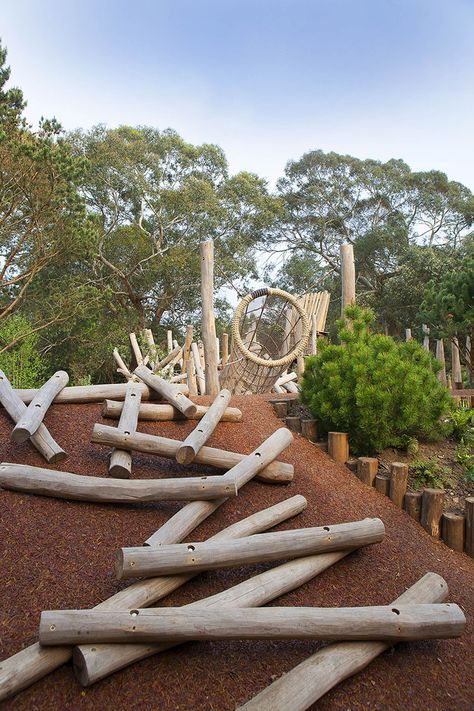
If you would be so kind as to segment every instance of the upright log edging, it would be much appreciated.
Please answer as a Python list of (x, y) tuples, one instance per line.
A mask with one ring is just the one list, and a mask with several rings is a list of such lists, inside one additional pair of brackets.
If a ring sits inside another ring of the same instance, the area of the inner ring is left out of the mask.
[(465, 541), (465, 552), (473, 558), (474, 558), (474, 496), (470, 497), (467, 497), (465, 501), (465, 516), (466, 520)]
[(377, 474), (378, 468), (378, 459), (369, 457), (359, 457), (357, 464), (357, 476), (360, 480), (363, 483), (370, 487), (374, 487), (375, 479)]
[(202, 334), (205, 356), (205, 373), (206, 393), (215, 396), (219, 391), (219, 383), (217, 366), (218, 362), (216, 343), (216, 333), (214, 313), (214, 244), (212, 240), (200, 242), (201, 272), (202, 319)]
[(328, 454), (336, 462), (343, 464), (349, 459), (349, 447), (348, 434), (343, 432), (328, 432)]
[(430, 535), (436, 538), (440, 538), (440, 523), (443, 510), (445, 495), (444, 489), (425, 488), (423, 492), (421, 510), (421, 524)]
[(393, 503), (400, 508), (403, 508), (404, 499), (406, 492), (408, 480), (408, 465), (400, 462), (394, 462), (391, 466), (391, 475), (389, 496)]

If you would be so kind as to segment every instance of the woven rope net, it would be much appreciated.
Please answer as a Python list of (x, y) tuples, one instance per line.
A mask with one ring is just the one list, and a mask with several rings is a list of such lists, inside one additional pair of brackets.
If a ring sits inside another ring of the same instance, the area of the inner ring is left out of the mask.
[(276, 288), (263, 288), (246, 295), (237, 306), (232, 323), (232, 345), (229, 360), (220, 375), (220, 384), (236, 394), (256, 394), (269, 392), (282, 373), (305, 351), (311, 328), (310, 320), (299, 300), (287, 292)]

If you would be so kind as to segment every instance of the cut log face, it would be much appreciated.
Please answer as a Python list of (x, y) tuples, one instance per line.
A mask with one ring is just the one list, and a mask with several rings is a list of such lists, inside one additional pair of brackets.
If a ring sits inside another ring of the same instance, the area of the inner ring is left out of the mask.
[(194, 461), (197, 455), (213, 432), (223, 415), (231, 398), (230, 390), (222, 389), (201, 420), (197, 427), (193, 430), (179, 447), (176, 453), (176, 459), (178, 463), (185, 464), (189, 464)]
[(42, 613), (39, 630), (39, 642), (44, 645), (71, 644), (78, 641), (91, 643), (170, 642), (181, 642), (193, 640), (277, 639), (348, 640), (379, 640), (395, 642), (425, 639), (443, 639), (457, 637), (464, 632), (466, 620), (461, 608), (454, 604), (358, 607), (348, 608), (276, 607), (257, 609), (229, 609), (225, 607), (216, 607), (210, 610), (202, 608), (172, 608), (138, 609), (117, 612), (94, 610), (68, 610), (46, 611)]
[(26, 409), (13, 430), (11, 436), (14, 441), (20, 443), (26, 441), (37, 431), (54, 399), (67, 384), (69, 380), (68, 374), (64, 371), (57, 371), (40, 389)]
[(237, 491), (234, 481), (221, 476), (209, 477), (191, 477), (179, 479), (135, 480), (126, 481), (117, 479), (87, 476), (39, 468), (28, 465), (1, 463), (0, 468), (0, 486), (7, 489), (40, 495), (86, 501), (97, 501), (113, 503), (123, 503), (166, 500), (195, 500), (214, 499), (236, 495)]
[(384, 525), (380, 519), (366, 519), (364, 520), (330, 526), (299, 529), (269, 534), (256, 535), (244, 540), (225, 542), (212, 542), (181, 544), (160, 547), (159, 549), (134, 548), (123, 548), (118, 551), (116, 559), (116, 571), (118, 579), (123, 579), (173, 573), (178, 573), (226, 568), (252, 563), (273, 561), (283, 558), (295, 558), (307, 555), (348, 549), (379, 542), (384, 538)]
[(158, 376), (153, 374), (147, 367), (142, 365), (138, 367), (134, 370), (134, 374), (138, 376), (143, 382), (158, 393), (177, 409), (187, 417), (193, 417), (196, 413), (196, 405), (181, 392), (177, 388)]

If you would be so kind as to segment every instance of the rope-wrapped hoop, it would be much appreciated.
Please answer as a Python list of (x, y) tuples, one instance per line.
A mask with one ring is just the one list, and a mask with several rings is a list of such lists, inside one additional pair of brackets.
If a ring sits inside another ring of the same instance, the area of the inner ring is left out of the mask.
[[(304, 352), (309, 338), (311, 328), (311, 324), (305, 310), (296, 298), (286, 291), (276, 288), (263, 287), (248, 294), (241, 300), (236, 309), (232, 323), (231, 329), (234, 346), (250, 361), (258, 365), (270, 368), (284, 368), (288, 366), (299, 356)], [(247, 348), (242, 339), (240, 332), (240, 322), (243, 315), (250, 302), (264, 296), (276, 296), (286, 300), (295, 308), (301, 319), (302, 327), (300, 340), (293, 350), (283, 357), (276, 359), (265, 359), (253, 353)]]

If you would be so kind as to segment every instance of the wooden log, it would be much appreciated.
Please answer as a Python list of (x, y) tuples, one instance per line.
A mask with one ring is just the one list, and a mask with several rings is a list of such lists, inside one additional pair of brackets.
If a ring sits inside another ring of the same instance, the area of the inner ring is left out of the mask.
[(203, 395), (206, 394), (205, 378), (201, 362), (198, 345), (197, 343), (193, 342), (191, 345), (191, 350), (193, 358), (196, 377), (199, 394)]
[(224, 332), (222, 335), (222, 358), (221, 365), (222, 363), (222, 368), (224, 368), (228, 361), (229, 355), (229, 338), (228, 333)]
[[(329, 691), (347, 678), (357, 673), (391, 646), (387, 642), (346, 642), (329, 645), (314, 654), (278, 679), (248, 702), (238, 709), (241, 711), (305, 711)], [(442, 577), (434, 573), (428, 573), (390, 604), (394, 606), (409, 604), (431, 604), (443, 602), (447, 598), (448, 586)]]
[(419, 522), (421, 517), (422, 492), (406, 492), (404, 499), (404, 508), (409, 515), (415, 520)]
[(294, 393), (299, 393), (299, 390), (297, 385), (293, 382), (287, 382), (282, 386), (287, 392)]
[[(127, 392), (124, 403), (120, 403), (122, 411), (118, 425), (118, 429), (125, 434), (130, 434), (136, 431), (138, 420), (141, 398), (141, 392), (136, 383), (129, 383)], [(130, 478), (131, 474), (132, 455), (130, 451), (119, 449), (112, 449), (108, 470), (110, 476), (120, 478)]]
[(342, 294), (341, 315), (344, 319), (346, 307), (356, 302), (355, 279), (355, 267), (353, 245), (351, 244), (343, 244), (340, 248), (341, 276)]
[(187, 360), (186, 367), (187, 382), (189, 389), (189, 394), (192, 396), (198, 396), (198, 389), (196, 377), (194, 361), (193, 357), (191, 357)]
[(286, 426), (292, 431), (294, 432), (301, 433), (301, 417), (295, 416), (287, 416), (285, 419)]
[(445, 494), (444, 489), (425, 488), (422, 495), (421, 516), (420, 522), (423, 527), (432, 536), (436, 538), (440, 538), (440, 522), (444, 504)]
[(461, 636), (465, 630), (466, 618), (458, 604), (409, 605), (336, 608), (298, 607), (277, 607), (246, 609), (219, 607), (209, 610), (202, 608), (145, 608), (128, 611), (76, 610), (48, 610), (41, 613), (39, 632), (40, 645), (73, 644), (77, 642), (99, 643), (162, 642), (182, 642), (194, 640), (239, 640), (244, 639), (261, 640), (265, 639), (338, 640), (378, 640), (395, 642), (428, 639), (447, 639)]
[(301, 355), (297, 357), (297, 379), (300, 381), (304, 373), (305, 367), (305, 361), (304, 356)]
[(138, 366), (143, 365), (144, 361), (143, 356), (136, 337), (136, 334), (133, 332), (129, 334), (132, 357), (132, 365), (134, 363)]
[(143, 335), (145, 340), (148, 347), (148, 361), (151, 369), (154, 370), (156, 363), (157, 354), (157, 350), (152, 331), (148, 328), (143, 329)]
[(185, 373), (181, 373), (171, 377), (169, 382), (172, 383), (178, 383), (187, 380), (187, 374)]
[(202, 325), (202, 336), (204, 348), (205, 360), (205, 383), (206, 393), (215, 396), (219, 391), (219, 383), (217, 366), (218, 362), (216, 343), (216, 333), (214, 311), (214, 245), (213, 240), (207, 240), (200, 243), (201, 273)]
[(357, 459), (351, 458), (353, 459), (348, 459), (344, 464), (349, 470), (355, 473), (357, 472)]
[(250, 539), (221, 543), (206, 543), (179, 544), (160, 547), (159, 552), (151, 549), (132, 547), (120, 549), (117, 553), (116, 562), (117, 579), (124, 579), (162, 574), (209, 570), (232, 567), (245, 564), (272, 561), (282, 558), (295, 558), (313, 554), (347, 549), (380, 542), (384, 535), (384, 526), (381, 520), (376, 518), (342, 524), (256, 535)]
[(181, 352), (181, 348), (178, 346), (173, 349), (160, 361), (155, 365), (154, 372), (157, 372), (161, 370), (171, 363)]
[(375, 478), (375, 489), (380, 493), (389, 496), (390, 484), (390, 478), (388, 474), (384, 473), (378, 473)]
[(304, 437), (313, 442), (317, 441), (318, 437), (317, 426), (317, 420), (313, 419), (301, 419), (301, 432)]
[(197, 455), (211, 435), (220, 421), (224, 413), (231, 398), (230, 390), (222, 389), (214, 401), (200, 421), (196, 428), (190, 433), (179, 447), (175, 455), (178, 463), (183, 464), (189, 464), (194, 461)]
[(452, 377), (453, 387), (456, 389), (462, 389), (463, 387), (462, 374), (460, 358), (460, 354), (458, 338), (454, 337), (452, 340), (451, 348), (452, 358)]
[(134, 374), (138, 376), (147, 386), (153, 389), (187, 417), (193, 417), (196, 412), (196, 405), (181, 392), (177, 390), (177, 386), (171, 385), (166, 381), (153, 373), (145, 366), (139, 366), (134, 370)]
[(291, 373), (286, 373), (281, 376), (276, 382), (277, 385), (283, 385), (291, 381), (297, 380), (298, 375), (294, 372), (289, 372)]
[(436, 340), (436, 360), (438, 360), (441, 365), (441, 367), (437, 374), (438, 378), (443, 385), (447, 386), (447, 380), (445, 358), (444, 347), (444, 343), (442, 339), (438, 339), (440, 340)]
[(363, 483), (371, 487), (374, 485), (374, 484), (378, 469), (378, 458), (363, 457), (358, 458), (357, 471), (357, 476), (361, 481)]
[(465, 552), (473, 558), (474, 558), (474, 496), (465, 498), (465, 516), (466, 520), (465, 537)]
[(403, 508), (404, 498), (406, 493), (408, 478), (408, 465), (404, 463), (395, 462), (391, 464), (391, 472), (389, 496), (393, 503), (400, 508)]
[(25, 442), (37, 431), (54, 399), (69, 382), (69, 375), (64, 371), (57, 371), (38, 391), (25, 410), (12, 432), (11, 437), (15, 442), (20, 443)]
[[(176, 452), (181, 443), (177, 440), (137, 432), (131, 435), (124, 435), (115, 428), (100, 424), (94, 424), (91, 440), (94, 443), (168, 457), (175, 458)], [(196, 462), (229, 470), (247, 456), (242, 454), (204, 446), (196, 457)], [(292, 480), (294, 471), (293, 465), (282, 462), (275, 462), (271, 460), (259, 474), (259, 478), (265, 481), (287, 482)], [(287, 429), (282, 429), (291, 435)]]
[(187, 325), (186, 330), (186, 335), (183, 350), (182, 372), (187, 372), (187, 363), (190, 358), (191, 352), (191, 346), (193, 339), (193, 325)]
[(279, 402), (274, 402), (273, 405), (274, 411), (277, 417), (281, 419), (285, 419), (287, 415), (288, 411), (288, 403), (285, 401), (281, 401)]
[(450, 512), (446, 512), (442, 514), (442, 537), (447, 546), (456, 551), (463, 552), (464, 548), (464, 541), (465, 519), (463, 515)]
[(114, 348), (113, 352), (113, 356), (118, 366), (117, 372), (123, 374), (126, 379), (129, 380), (133, 378), (132, 374), (123, 360), (117, 348)]
[[(102, 402), (106, 399), (119, 400), (124, 400), (127, 390), (127, 383), (113, 383), (111, 384), (102, 384), (82, 386), (66, 386), (58, 395), (55, 399), (55, 404), (69, 404), (97, 402)], [(16, 389), (15, 392), (25, 404), (29, 404), (38, 391), (37, 389)], [(154, 391), (149, 389), (144, 383), (140, 383), (142, 400), (158, 400), (163, 399)], [(177, 384), (175, 388), (184, 394), (188, 394), (188, 386)]]
[(173, 350), (173, 337), (172, 330), (167, 330), (167, 347), (168, 353), (171, 353)]
[[(322, 572), (346, 555), (348, 551), (306, 557), (286, 563), (264, 572), (228, 589), (204, 599), (186, 605), (184, 609), (224, 607), (249, 608), (263, 605), (298, 587)], [(76, 674), (80, 682), (87, 686), (128, 665), (174, 646), (174, 642), (161, 644), (93, 645), (88, 644), (76, 648), (74, 654), (74, 665)]]
[[(12, 696), (68, 661), (72, 655), (72, 648), (68, 647), (43, 649), (39, 644), (33, 644), (4, 661), (0, 665), (0, 701)], [(150, 606), (189, 580), (191, 576), (172, 576), (174, 577), (149, 579), (132, 584), (98, 605), (98, 609), (127, 609), (137, 606)], [(217, 539), (253, 535), (273, 526), (302, 511), (306, 506), (306, 500), (301, 496), (295, 496), (278, 504), (258, 512), (218, 532), (213, 538)], [(198, 504), (210, 506), (208, 513), (212, 513), (220, 504), (215, 502), (193, 502), (186, 505), (153, 535), (157, 544), (179, 542), (204, 519), (206, 515), (195, 516)], [(108, 663), (110, 655), (97, 649), (96, 661)]]
[[(138, 415), (140, 421), (166, 421), (192, 419), (199, 420), (205, 415), (208, 410), (208, 406), (196, 405), (196, 414), (191, 418), (187, 418), (178, 410), (169, 404), (140, 403)], [(105, 400), (102, 409), (102, 417), (114, 419), (120, 419), (124, 403), (119, 401)], [(242, 421), (242, 412), (238, 408), (228, 407), (224, 411), (221, 420), (223, 422), (238, 422)]]
[[(45, 459), (49, 463), (55, 463), (63, 459), (67, 458), (67, 454), (53, 438), (44, 424), (42, 423), (30, 438), (30, 442)], [(26, 404), (21, 399), (16, 390), (13, 389), (7, 377), (4, 372), (0, 370), (0, 401), (12, 420), (17, 423), (27, 410)]]
[(349, 449), (348, 434), (341, 432), (328, 432), (328, 454), (335, 461), (343, 464), (349, 457)]
[(411, 340), (412, 339), (412, 335), (411, 330), (410, 328), (406, 328), (405, 331), (405, 339), (407, 342)]
[(212, 476), (141, 480), (128, 480), (79, 475), (67, 472), (57, 471), (26, 465), (2, 462), (0, 466), (0, 486), (6, 489), (19, 491), (58, 498), (87, 501), (115, 503), (126, 503), (146, 501), (173, 500), (204, 500), (237, 495), (237, 489), (231, 478), (224, 480), (224, 476)]

